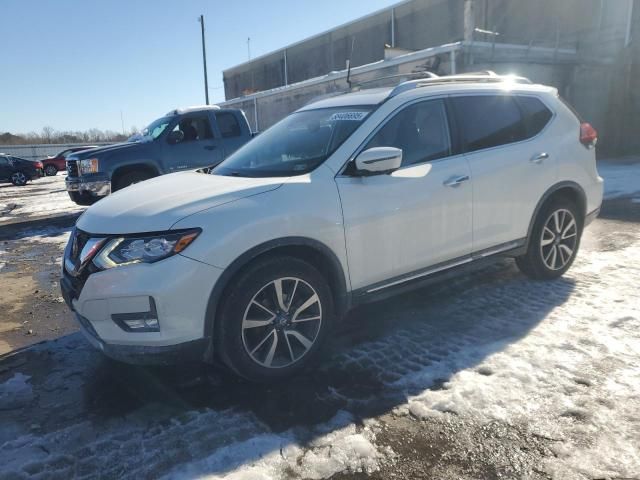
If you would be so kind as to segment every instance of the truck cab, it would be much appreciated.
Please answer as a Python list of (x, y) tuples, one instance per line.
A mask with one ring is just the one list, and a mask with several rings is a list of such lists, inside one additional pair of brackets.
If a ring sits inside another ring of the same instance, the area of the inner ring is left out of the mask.
[(127, 142), (79, 152), (67, 157), (67, 171), (66, 188), (72, 200), (79, 205), (89, 205), (112, 192), (153, 177), (185, 170), (205, 169), (215, 166), (253, 137), (252, 133), (242, 109), (222, 109), (217, 106), (199, 106), (172, 110), (150, 124), (139, 134), (133, 136)]

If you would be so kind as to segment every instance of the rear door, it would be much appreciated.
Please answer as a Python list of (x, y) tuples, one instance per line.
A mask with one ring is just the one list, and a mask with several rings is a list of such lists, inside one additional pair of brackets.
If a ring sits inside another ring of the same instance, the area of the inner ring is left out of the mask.
[(511, 242), (525, 238), (536, 205), (548, 188), (556, 182), (556, 160), (552, 142), (547, 136), (542, 134), (553, 115), (540, 99), (534, 96), (521, 96), (491, 93), (483, 94), (452, 96), (451, 101), (462, 137), (464, 153), (468, 161), (473, 182), (473, 250), (477, 251), (504, 246)]
[(175, 124), (171, 127), (171, 131), (178, 131), (182, 133), (182, 139), (178, 143), (172, 144), (166, 140), (170, 135), (166, 135), (162, 149), (165, 162), (170, 172), (185, 170), (190, 170), (217, 165), (222, 159), (222, 143), (220, 138), (216, 136), (207, 112), (182, 115)]

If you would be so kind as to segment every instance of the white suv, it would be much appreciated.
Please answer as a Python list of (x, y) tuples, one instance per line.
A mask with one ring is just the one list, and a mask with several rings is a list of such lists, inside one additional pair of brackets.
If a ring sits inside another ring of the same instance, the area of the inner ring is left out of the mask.
[(513, 256), (523, 273), (535, 279), (553, 279), (563, 274), (575, 259), (583, 227), (598, 215), (604, 187), (596, 169), (595, 153), (596, 131), (588, 124), (582, 123), (551, 87), (531, 84), (527, 79), (483, 73), (406, 82), (393, 89), (367, 90), (324, 99), (296, 111), (244, 146), (209, 174), (187, 172), (158, 177), (119, 191), (88, 209), (78, 221), (64, 255), (62, 290), (90, 342), (111, 357), (132, 362), (166, 362), (193, 357), (209, 361), (217, 357), (238, 374), (253, 381), (273, 380), (294, 373), (313, 360), (332, 327), (352, 306), (423, 282), (433, 274), (490, 256)]

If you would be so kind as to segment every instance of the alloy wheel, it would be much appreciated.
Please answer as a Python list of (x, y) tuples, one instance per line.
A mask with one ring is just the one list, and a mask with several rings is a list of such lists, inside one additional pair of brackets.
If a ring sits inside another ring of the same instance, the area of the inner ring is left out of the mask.
[(21, 172), (14, 172), (12, 176), (12, 182), (17, 185), (25, 185), (27, 181), (26, 176)]
[(283, 368), (296, 363), (310, 351), (316, 341), (322, 325), (322, 307), (319, 295), (311, 285), (300, 278), (292, 277), (282, 277), (269, 282), (260, 289), (252, 298), (245, 310), (242, 322), (242, 340), (246, 352), (253, 361), (266, 368)]
[(44, 171), (47, 176), (55, 176), (57, 173), (57, 168), (53, 165), (47, 165)]
[(565, 267), (572, 259), (577, 246), (578, 234), (578, 225), (574, 216), (568, 209), (558, 209), (551, 213), (544, 225), (541, 236), (540, 245), (542, 259), (546, 267), (552, 270), (559, 270)]

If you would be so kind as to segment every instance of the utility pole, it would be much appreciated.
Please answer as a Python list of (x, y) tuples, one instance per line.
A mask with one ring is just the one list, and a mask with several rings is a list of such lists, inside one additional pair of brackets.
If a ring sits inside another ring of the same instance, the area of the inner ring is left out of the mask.
[(209, 105), (208, 79), (207, 76), (206, 53), (205, 40), (205, 35), (204, 16), (200, 14), (198, 20), (201, 24), (202, 46), (203, 63), (204, 75), (205, 91), (206, 105)]
[(250, 41), (251, 41), (250, 37), (248, 37), (247, 40), (247, 45), (248, 59), (250, 62), (251, 58)]
[(124, 137), (125, 135), (125, 131), (124, 127), (123, 114), (122, 110), (120, 110), (121, 121), (122, 133)]

